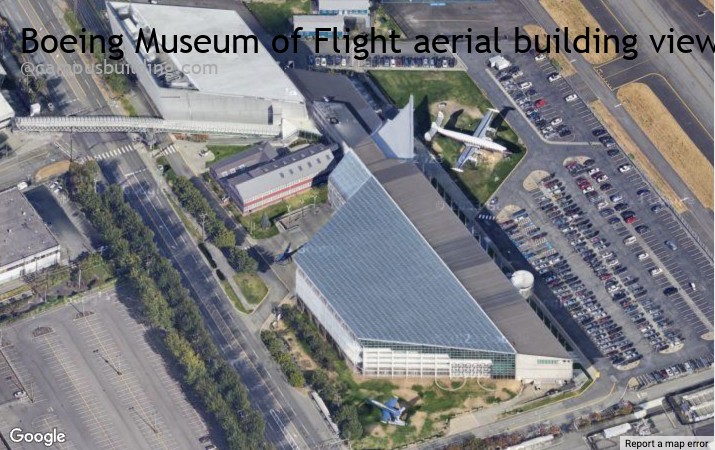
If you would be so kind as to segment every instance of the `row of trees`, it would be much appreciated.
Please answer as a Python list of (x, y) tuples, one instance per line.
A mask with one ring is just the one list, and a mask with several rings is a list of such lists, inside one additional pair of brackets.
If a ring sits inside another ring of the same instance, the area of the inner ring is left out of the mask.
[(290, 384), (295, 387), (301, 387), (305, 385), (305, 379), (300, 368), (295, 361), (286, 345), (281, 339), (276, 332), (268, 330), (261, 331), (261, 339), (268, 349), (270, 354), (279, 365), (286, 376)]
[(182, 381), (202, 403), (206, 411), (212, 415), (222, 430), (230, 449), (261, 449), (269, 447), (264, 438), (264, 422), (260, 414), (251, 408), (246, 390), (235, 371), (224, 361), (204, 325), (198, 308), (182, 285), (180, 275), (167, 259), (162, 256), (153, 240), (153, 234), (140, 217), (125, 201), (122, 190), (116, 185), (110, 186), (100, 194), (95, 191), (95, 180), (99, 171), (97, 164), (92, 161), (82, 165), (72, 164), (67, 177), (68, 190), (73, 201), (77, 202), (100, 235), (107, 250), (102, 254), (111, 265), (116, 275), (127, 281), (139, 297), (141, 315), (151, 326), (161, 332), (167, 349), (181, 368)]
[(238, 272), (253, 273), (258, 269), (258, 263), (247, 251), (236, 246), (235, 235), (216, 214), (200, 190), (187, 177), (177, 177), (171, 182), (172, 189), (183, 207), (202, 225), (208, 239), (210, 241), (224, 252), (230, 265)]
[(295, 333), (298, 339), (306, 344), (314, 361), (320, 366), (329, 371), (335, 371), (339, 357), (334, 349), (320, 334), (318, 330), (305, 314), (302, 313), (295, 308), (287, 305), (282, 306), (282, 318)]
[(209, 241), (221, 249), (230, 249), (236, 245), (235, 235), (225, 225), (217, 216), (206, 199), (195, 185), (187, 177), (176, 177), (171, 184), (173, 192), (175, 193), (183, 207), (198, 221), (203, 224), (204, 231)]
[(289, 305), (282, 305), (281, 316), (301, 342), (305, 344), (312, 358), (321, 368), (311, 372), (308, 378), (308, 384), (319, 394), (330, 410), (332, 418), (339, 428), (341, 435), (344, 439), (356, 440), (363, 436), (363, 430), (356, 405), (342, 402), (340, 394), (346, 390), (341, 381), (331, 379), (326, 371), (332, 372), (337, 369), (339, 358), (334, 348), (325, 341), (315, 326), (304, 313)]

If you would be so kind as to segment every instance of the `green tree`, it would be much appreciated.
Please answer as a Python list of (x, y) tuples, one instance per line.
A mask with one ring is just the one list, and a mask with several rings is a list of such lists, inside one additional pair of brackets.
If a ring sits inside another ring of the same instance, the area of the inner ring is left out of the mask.
[(260, 223), (260, 227), (262, 230), (266, 230), (271, 227), (271, 223), (266, 213), (264, 212), (261, 217)]
[(224, 226), (216, 234), (213, 238), (213, 243), (218, 247), (222, 249), (226, 249), (235, 247), (236, 243), (235, 234)]
[(360, 422), (356, 406), (351, 404), (345, 404), (338, 408), (335, 419), (338, 423), (340, 434), (344, 439), (355, 440), (360, 439), (363, 434), (363, 428)]
[(258, 262), (252, 257), (251, 257), (247, 251), (235, 246), (228, 251), (227, 259), (230, 265), (239, 273), (255, 273), (258, 268)]

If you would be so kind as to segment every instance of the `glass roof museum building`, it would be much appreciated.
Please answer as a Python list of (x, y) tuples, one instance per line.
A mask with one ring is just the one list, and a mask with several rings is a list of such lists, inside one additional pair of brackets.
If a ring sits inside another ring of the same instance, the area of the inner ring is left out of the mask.
[(393, 149), (412, 147), (396, 141), (413, 133), (389, 133), (390, 138), (378, 133), (348, 151), (329, 177), (329, 200), (336, 211), (325, 226), (295, 255), (297, 297), (355, 370), (367, 376), (394, 377), (498, 377), (524, 380), (563, 381), (572, 379), (572, 361), (568, 353), (551, 333), (413, 162)]

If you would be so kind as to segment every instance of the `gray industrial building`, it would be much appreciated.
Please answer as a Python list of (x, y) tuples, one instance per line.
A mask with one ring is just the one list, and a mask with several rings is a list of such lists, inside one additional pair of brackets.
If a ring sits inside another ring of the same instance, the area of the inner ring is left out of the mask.
[(317, 132), (308, 116), (305, 99), (263, 45), (258, 42), (256, 54), (251, 50), (244, 53), (242, 44), (238, 52), (217, 53), (213, 47), (206, 54), (195, 50), (185, 53), (161, 53), (154, 49), (137, 53), (135, 48), (140, 31), (147, 37), (154, 29), (158, 39), (166, 38), (170, 41), (179, 35), (216, 36), (219, 42), (231, 41), (235, 35), (249, 36), (254, 34), (236, 11), (134, 3), (110, 2), (106, 5), (113, 33), (124, 35), (122, 47), (125, 59), (131, 67), (156, 108), (164, 119), (236, 123), (251, 125), (254, 134), (292, 137), (301, 131)]
[(20, 278), (25, 275), (33, 273), (59, 263), (61, 258), (60, 244), (22, 193), (15, 187), (0, 193), (0, 250), (0, 283)]
[(262, 144), (254, 148), (241, 153), (225, 161), (221, 161), (210, 168), (211, 175), (224, 186), (230, 197), (242, 213), (251, 213), (307, 190), (326, 181), (328, 175), (337, 162), (334, 153), (337, 149), (337, 145), (329, 146), (316, 144), (291, 152), (286, 149), (280, 152), (269, 144)]
[(571, 357), (412, 161), (411, 154), (403, 144), (411, 141), (411, 134), (394, 129), (399, 125), (411, 126), (411, 121), (398, 115), (392, 122), (348, 150), (329, 178), (329, 200), (336, 211), (328, 222), (294, 257), (296, 265), (296, 296), (337, 346), (354, 369), (367, 376), (402, 377), (497, 377), (559, 382), (571, 379), (573, 374)]

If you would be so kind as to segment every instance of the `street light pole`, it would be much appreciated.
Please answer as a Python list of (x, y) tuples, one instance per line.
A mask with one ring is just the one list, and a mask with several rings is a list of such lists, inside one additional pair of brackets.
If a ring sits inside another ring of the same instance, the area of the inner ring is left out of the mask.
[(204, 228), (205, 230), (205, 223), (206, 215), (207, 214), (203, 213), (200, 215), (201, 223), (201, 232), (202, 230), (201, 237), (201, 238), (202, 243), (205, 239), (204, 235), (205, 233)]

